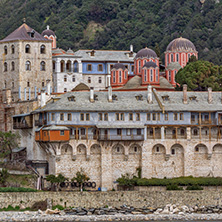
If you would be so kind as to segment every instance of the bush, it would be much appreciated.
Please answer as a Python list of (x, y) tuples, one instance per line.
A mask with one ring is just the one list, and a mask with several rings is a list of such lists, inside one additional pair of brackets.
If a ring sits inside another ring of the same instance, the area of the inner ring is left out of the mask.
[(203, 188), (201, 186), (197, 185), (193, 184), (195, 185), (187, 186), (186, 190), (203, 190)]
[(51, 208), (54, 210), (57, 208), (59, 210), (64, 210), (64, 207), (60, 205), (56, 205)]
[(37, 190), (29, 188), (17, 187), (0, 187), (0, 192), (37, 192)]
[(178, 186), (177, 184), (170, 184), (166, 186), (166, 190), (183, 190), (183, 188)]

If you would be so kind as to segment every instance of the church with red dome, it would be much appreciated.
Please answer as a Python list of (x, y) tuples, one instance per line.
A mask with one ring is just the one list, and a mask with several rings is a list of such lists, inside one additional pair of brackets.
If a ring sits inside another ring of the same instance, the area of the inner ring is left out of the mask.
[[(160, 80), (161, 76), (165, 77), (168, 82), (174, 87), (176, 86), (175, 77), (176, 73), (182, 68), (186, 65), (190, 58), (193, 54), (198, 59), (198, 53), (193, 43), (189, 40), (185, 38), (180, 37), (180, 38), (175, 39), (169, 43), (166, 49), (165, 54), (165, 72), (160, 74), (159, 67), (160, 66), (159, 59), (156, 53), (151, 49), (146, 47), (146, 48), (139, 50), (134, 59), (134, 77), (138, 75), (141, 79), (141, 86), (151, 85), (156, 86), (160, 86)], [(118, 63), (113, 66), (113, 68), (111, 71), (111, 87), (119, 87), (123, 86), (133, 77), (128, 75), (128, 71), (123, 64)]]

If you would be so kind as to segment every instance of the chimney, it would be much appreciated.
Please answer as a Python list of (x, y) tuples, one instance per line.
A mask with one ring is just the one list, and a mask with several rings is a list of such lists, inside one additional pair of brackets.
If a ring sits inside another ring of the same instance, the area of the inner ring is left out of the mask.
[(130, 48), (130, 52), (133, 52), (133, 45), (131, 43)]
[(152, 86), (150, 85), (148, 85), (148, 97), (147, 97), (149, 105), (151, 102), (152, 104)]
[(46, 86), (48, 97), (50, 94), (50, 88), (51, 88), (50, 84), (50, 80), (48, 80), (50, 79), (46, 80)]
[(92, 87), (90, 87), (90, 102), (94, 102), (94, 88)]
[(208, 103), (212, 103), (212, 88), (210, 86), (208, 89)]
[(108, 101), (111, 102), (112, 102), (112, 87), (110, 85), (108, 88)]
[(42, 91), (41, 94), (40, 100), (40, 104), (41, 108), (45, 106), (46, 104), (46, 95), (45, 91)]
[(187, 104), (188, 100), (187, 99), (187, 86), (185, 83), (183, 86), (183, 103), (186, 104)]

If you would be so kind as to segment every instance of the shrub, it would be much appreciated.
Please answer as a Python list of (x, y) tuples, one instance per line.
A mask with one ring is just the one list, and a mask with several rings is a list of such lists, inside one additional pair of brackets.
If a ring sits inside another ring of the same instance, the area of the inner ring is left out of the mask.
[(57, 208), (59, 210), (64, 210), (64, 207), (60, 205), (56, 205), (51, 208), (54, 210)]
[(183, 188), (178, 186), (177, 184), (170, 184), (166, 186), (166, 190), (183, 190)]
[(203, 188), (201, 186), (194, 184), (195, 185), (187, 186), (186, 190), (203, 190)]
[(0, 192), (37, 192), (37, 190), (29, 188), (17, 187), (0, 187)]

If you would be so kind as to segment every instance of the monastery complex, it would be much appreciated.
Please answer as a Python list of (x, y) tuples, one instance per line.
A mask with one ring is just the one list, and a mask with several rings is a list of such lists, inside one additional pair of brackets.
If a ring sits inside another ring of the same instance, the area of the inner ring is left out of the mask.
[(135, 53), (131, 45), (129, 51), (95, 50), (79, 50), (74, 52), (70, 49), (66, 51), (56, 47), (56, 35), (49, 27), (40, 34), (25, 23), (0, 42), (0, 76), (1, 80), (0, 125), (1, 130), (5, 131), (10, 130), (17, 131), (21, 134), (20, 150), (26, 150), (27, 156), (27, 163), (42, 175), (62, 173), (66, 177), (72, 178), (82, 167), (92, 181), (96, 183), (95, 189), (110, 190), (116, 187), (116, 179), (127, 173), (136, 174), (137, 167), (142, 169), (142, 177), (170, 178), (184, 176), (222, 176), (222, 131), (221, 127), (222, 119), (222, 99), (221, 92), (213, 92), (210, 87), (207, 92), (195, 92), (187, 91), (187, 86), (183, 85), (183, 91), (174, 91), (175, 84), (175, 76), (179, 69), (184, 67), (192, 55), (198, 58), (198, 53), (192, 42), (182, 37), (172, 40), (165, 51), (165, 66), (160, 64), (157, 54), (151, 49), (145, 48)]

